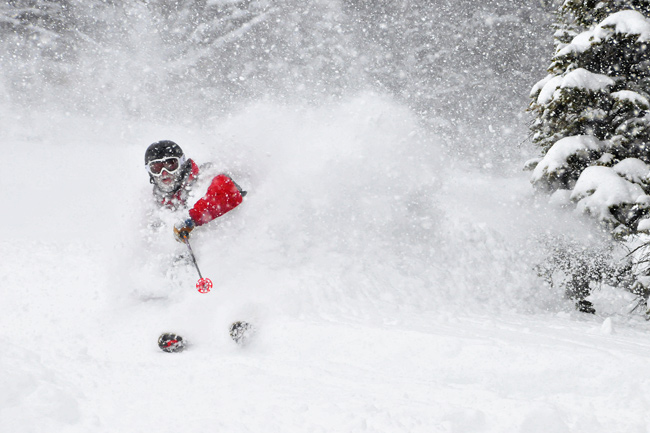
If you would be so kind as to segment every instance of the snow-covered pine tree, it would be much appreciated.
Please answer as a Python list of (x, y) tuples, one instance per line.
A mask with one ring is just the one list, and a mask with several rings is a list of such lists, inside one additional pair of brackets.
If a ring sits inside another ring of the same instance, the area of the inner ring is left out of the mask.
[[(647, 1), (625, 0), (566, 0), (561, 7), (556, 24), (555, 51), (547, 76), (533, 87), (531, 109), (536, 116), (532, 125), (533, 141), (540, 147), (542, 157), (530, 163), (534, 170), (531, 180), (536, 189), (550, 193), (554, 203), (566, 206), (574, 205), (579, 212), (593, 217), (604, 226), (617, 242), (613, 242), (609, 258), (594, 260), (595, 251), (589, 247), (568, 249), (562, 244), (570, 241), (555, 241), (546, 264), (565, 278), (564, 285), (568, 297), (575, 300), (581, 311), (592, 311), (590, 303), (584, 299), (596, 285), (607, 284), (625, 288), (647, 299), (648, 267), (644, 255), (647, 248), (638, 248), (644, 241), (640, 236), (650, 228), (648, 216), (650, 205), (650, 154), (647, 147), (650, 139), (650, 49), (650, 5)], [(631, 255), (613, 255), (615, 250), (632, 251)]]
[[(650, 10), (647, 2), (627, 1), (582, 1), (566, 0), (560, 11), (555, 53), (547, 77), (536, 84), (531, 93), (531, 109), (536, 116), (532, 126), (533, 140), (542, 150), (542, 158), (533, 170), (532, 182), (537, 189), (553, 193), (553, 200), (565, 204), (572, 202), (582, 211), (593, 216), (604, 224), (616, 235), (627, 235), (645, 227), (646, 223), (639, 224), (648, 215), (650, 184), (650, 154), (647, 147), (650, 137), (650, 67)], [(566, 44), (566, 37), (578, 28), (584, 29)]]
[(609, 16), (617, 12), (625, 10), (635, 10), (647, 16), (650, 11), (650, 5), (647, 0), (565, 0), (561, 7), (560, 14), (567, 18), (573, 17), (566, 22), (567, 25), (572, 26), (571, 21), (578, 28), (589, 28), (601, 22)]

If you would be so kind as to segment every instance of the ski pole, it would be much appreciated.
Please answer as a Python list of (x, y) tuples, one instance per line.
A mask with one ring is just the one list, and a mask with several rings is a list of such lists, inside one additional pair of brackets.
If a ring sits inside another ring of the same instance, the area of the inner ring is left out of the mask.
[(201, 273), (194, 255), (193, 251), (189, 242), (189, 239), (185, 238), (184, 241), (188, 248), (190, 253), (190, 255), (194, 265), (196, 268), (200, 278), (202, 279), (203, 278)]
[(187, 246), (193, 263), (198, 273), (200, 278), (196, 284), (197, 290), (201, 293), (208, 293), (213, 286), (212, 281), (208, 278), (203, 278), (199, 268), (188, 238), (184, 236), (183, 241)]

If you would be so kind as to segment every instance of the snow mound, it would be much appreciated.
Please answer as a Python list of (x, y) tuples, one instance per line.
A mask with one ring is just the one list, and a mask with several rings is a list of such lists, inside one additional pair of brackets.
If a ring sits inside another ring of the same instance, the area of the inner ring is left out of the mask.
[(586, 159), (591, 159), (591, 153), (598, 152), (602, 149), (602, 142), (590, 135), (581, 135), (566, 137), (557, 141), (548, 151), (544, 157), (537, 165), (534, 170), (531, 178), (531, 182), (535, 183), (548, 176), (559, 176), (565, 169), (569, 168), (569, 158)]
[(593, 29), (580, 33), (567, 45), (558, 51), (556, 56), (560, 57), (576, 53), (581, 53), (587, 51), (593, 44), (600, 43), (608, 39), (617, 34), (632, 37), (637, 36), (636, 40), (640, 43), (647, 42), (650, 38), (650, 21), (643, 15), (637, 11), (625, 10), (610, 15)]
[(630, 182), (642, 184), (648, 180), (648, 175), (650, 175), (650, 166), (644, 162), (637, 158), (626, 158), (612, 167), (616, 173)]
[(614, 34), (620, 34), (632, 36), (638, 36), (637, 42), (646, 42), (650, 40), (650, 21), (644, 15), (639, 12), (631, 10), (623, 10), (609, 16), (596, 27), (593, 32), (593, 40), (599, 42), (608, 39)]
[(628, 102), (640, 107), (646, 109), (650, 108), (650, 103), (647, 98), (643, 96), (636, 92), (628, 90), (624, 90), (611, 93), (611, 96), (615, 99), (622, 102)]
[(540, 80), (533, 86), (529, 95), (531, 98), (538, 94), (550, 80), (556, 77), (555, 75), (551, 74), (547, 75), (547, 76)]
[(603, 90), (610, 86), (614, 85), (615, 83), (613, 79), (606, 75), (602, 74), (593, 73), (583, 68), (578, 68), (565, 75), (561, 83), (561, 88), (581, 88), (593, 91)]
[(613, 168), (596, 166), (592, 166), (585, 169), (580, 176), (571, 195), (571, 199), (577, 203), (577, 210), (594, 216), (603, 221), (615, 222), (615, 219), (611, 212), (611, 207), (635, 204), (640, 197), (646, 195), (640, 186), (630, 182), (619, 175)]
[(641, 232), (648, 233), (650, 232), (650, 218), (647, 218), (640, 220), (637, 226), (637, 231)]
[(544, 84), (537, 99), (538, 104), (545, 104), (549, 102), (553, 99), (558, 96), (557, 91), (561, 88), (579, 88), (594, 91), (604, 90), (615, 84), (615, 81), (607, 75), (601, 74), (593, 73), (583, 68), (579, 68), (570, 72), (563, 76), (557, 76), (550, 79)]
[(541, 88), (541, 89), (537, 98), (537, 104), (545, 104), (549, 102), (553, 99), (554, 94), (557, 89), (561, 87), (563, 79), (563, 76), (553, 76), (551, 77), (547, 77), (543, 80), (538, 83), (533, 89), (533, 94), (535, 94), (537, 89)]

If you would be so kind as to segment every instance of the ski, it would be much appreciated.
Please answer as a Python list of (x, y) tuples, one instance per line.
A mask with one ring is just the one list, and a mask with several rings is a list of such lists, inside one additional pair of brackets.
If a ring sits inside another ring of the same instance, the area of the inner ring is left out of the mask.
[(255, 332), (255, 329), (250, 323), (242, 321), (236, 321), (230, 325), (229, 334), (235, 343), (242, 346), (247, 344)]
[[(243, 321), (236, 321), (231, 324), (229, 328), (229, 334), (231, 338), (237, 345), (242, 346), (248, 344), (255, 332), (254, 326), (247, 322)], [(181, 336), (175, 333), (169, 332), (165, 332), (158, 337), (158, 346), (163, 352), (172, 353), (181, 352), (187, 348), (187, 341)]]
[(183, 337), (174, 333), (164, 333), (159, 336), (158, 342), (158, 346), (162, 351), (170, 353), (179, 352), (183, 351), (186, 347)]

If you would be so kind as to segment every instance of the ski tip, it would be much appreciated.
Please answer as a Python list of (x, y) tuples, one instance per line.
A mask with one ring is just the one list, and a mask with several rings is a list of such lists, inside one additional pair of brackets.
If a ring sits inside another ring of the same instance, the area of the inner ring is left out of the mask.
[(243, 321), (236, 321), (231, 324), (229, 328), (229, 334), (233, 341), (237, 344), (241, 346), (246, 345), (254, 334), (256, 329), (250, 323)]
[(168, 353), (173, 353), (180, 352), (184, 350), (186, 346), (186, 342), (184, 341), (183, 337), (177, 334), (173, 333), (164, 333), (160, 335), (158, 341), (158, 345), (161, 350)]

